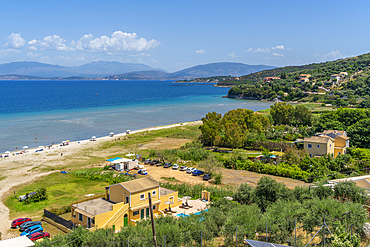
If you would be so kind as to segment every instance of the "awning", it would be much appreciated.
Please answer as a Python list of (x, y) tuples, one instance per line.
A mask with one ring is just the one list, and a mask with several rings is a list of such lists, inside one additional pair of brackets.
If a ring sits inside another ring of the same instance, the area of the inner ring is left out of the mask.
[(94, 218), (95, 216), (80, 209), (76, 208), (73, 210), (78, 213), (80, 213), (90, 218)]
[[(131, 211), (135, 211), (145, 208), (149, 207), (149, 203), (147, 203), (134, 207), (130, 208)], [(152, 204), (153, 205), (161, 203), (161, 200), (155, 200), (157, 201), (153, 201)]]

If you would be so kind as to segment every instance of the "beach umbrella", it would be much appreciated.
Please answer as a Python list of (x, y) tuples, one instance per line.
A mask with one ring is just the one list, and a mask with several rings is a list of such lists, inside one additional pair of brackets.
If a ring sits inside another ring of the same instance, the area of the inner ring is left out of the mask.
[(114, 133), (112, 132), (110, 132), (110, 135), (114, 135)]
[(10, 154), (10, 151), (7, 151), (4, 153), (9, 154)]
[(130, 153), (125, 156), (127, 156), (132, 157), (130, 156), (135, 156), (135, 154), (131, 153)]
[(39, 146), (39, 148), (44, 148), (44, 146)]
[(181, 199), (185, 200), (186, 202), (190, 199), (192, 198), (190, 196), (186, 196)]
[(92, 139), (96, 139), (96, 136), (92, 136)]
[(24, 146), (23, 149), (28, 149), (28, 146)]
[(67, 143), (67, 141), (62, 141), (62, 143)]
[(165, 201), (164, 203), (168, 205), (169, 205), (169, 209), (171, 212), (171, 208), (170, 205), (174, 204), (174, 202), (172, 201)]

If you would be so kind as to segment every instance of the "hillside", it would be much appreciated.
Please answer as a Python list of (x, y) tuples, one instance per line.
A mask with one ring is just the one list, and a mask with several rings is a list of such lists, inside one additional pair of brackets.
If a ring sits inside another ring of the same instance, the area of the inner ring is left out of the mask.
[[(340, 106), (361, 104), (370, 98), (370, 72), (369, 68), (370, 62), (370, 54), (366, 54), (358, 56), (322, 63), (312, 64), (300, 66), (290, 66), (263, 71), (228, 80), (222, 81), (217, 85), (235, 85), (229, 90), (228, 97), (232, 98), (261, 99), (271, 100), (278, 98), (284, 101), (297, 101), (320, 102)], [(279, 77), (279, 79), (263, 82), (264, 77)]]

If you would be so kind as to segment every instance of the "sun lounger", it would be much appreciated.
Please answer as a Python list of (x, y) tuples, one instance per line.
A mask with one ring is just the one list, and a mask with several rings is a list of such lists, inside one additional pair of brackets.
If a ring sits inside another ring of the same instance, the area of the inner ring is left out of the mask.
[(190, 208), (193, 208), (193, 206), (190, 206), (186, 201), (185, 206), (186, 206)]

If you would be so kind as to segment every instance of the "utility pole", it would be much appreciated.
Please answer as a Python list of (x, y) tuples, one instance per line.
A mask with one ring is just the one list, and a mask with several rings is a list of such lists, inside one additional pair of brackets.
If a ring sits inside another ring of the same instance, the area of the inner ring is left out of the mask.
[(153, 237), (154, 247), (157, 247), (157, 244), (156, 235), (154, 221), (153, 210), (151, 197), (151, 193), (149, 191), (148, 195), (149, 199), (149, 204), (150, 214), (152, 226)]

